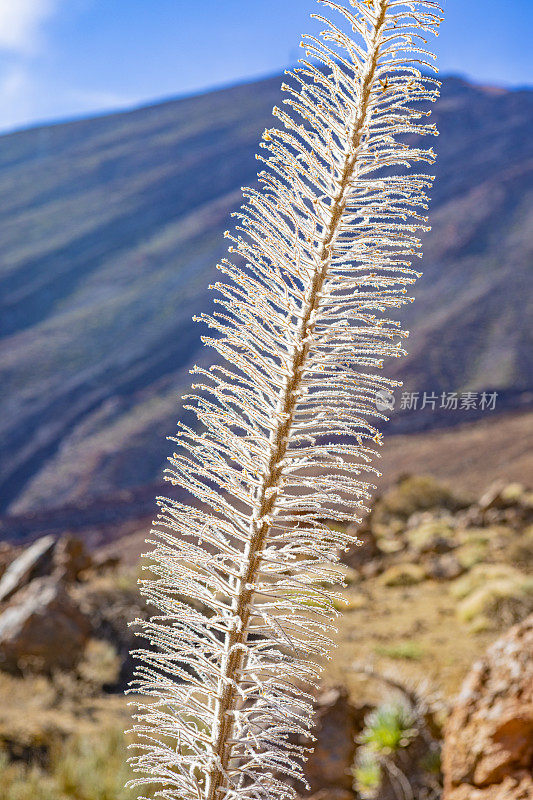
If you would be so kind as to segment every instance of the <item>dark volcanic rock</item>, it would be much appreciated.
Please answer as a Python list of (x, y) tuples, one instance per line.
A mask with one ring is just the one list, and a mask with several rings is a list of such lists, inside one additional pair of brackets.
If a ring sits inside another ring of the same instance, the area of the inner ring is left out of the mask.
[(3, 541), (0, 544), (0, 580), (12, 562), (14, 561), (18, 554), (18, 549), (14, 546), (7, 542)]
[(341, 561), (348, 566), (357, 569), (362, 567), (379, 558), (383, 555), (378, 546), (376, 538), (371, 526), (371, 512), (361, 527), (351, 527), (347, 529), (349, 534), (357, 537), (359, 543), (350, 548), (347, 552), (341, 554)]
[(50, 569), (52, 565), (53, 553), (56, 541), (53, 536), (45, 536), (35, 542), (29, 547), (11, 563), (0, 580), (0, 603), (6, 601), (27, 584), (35, 577), (46, 574)]
[(10, 671), (16, 671), (25, 668), (48, 673), (56, 669), (71, 669), (79, 659), (91, 631), (90, 621), (80, 610), (60, 583), (53, 577), (34, 579), (29, 586), (19, 592), (13, 602), (0, 616), (0, 668)]
[(92, 567), (93, 561), (85, 546), (83, 541), (71, 535), (67, 534), (62, 537), (57, 543), (54, 549), (53, 556), (53, 564), (54, 572), (60, 577), (67, 582), (72, 582), (78, 580), (82, 572)]
[(453, 580), (461, 575), (465, 571), (456, 556), (452, 553), (448, 553), (430, 559), (426, 565), (426, 574), (433, 579), (446, 581)]
[(356, 750), (356, 738), (362, 729), (364, 717), (369, 707), (358, 708), (351, 702), (345, 689), (336, 687), (322, 691), (317, 698), (315, 706), (315, 715), (316, 725), (313, 732), (317, 739), (314, 750), (305, 766), (305, 774), (312, 792), (331, 789), (351, 791), (353, 780), (351, 772)]
[(92, 566), (92, 559), (83, 541), (66, 533), (58, 541), (54, 535), (48, 535), (40, 538), (25, 549), (9, 564), (0, 580), (0, 603), (6, 602), (35, 578), (53, 574), (67, 583), (78, 580), (82, 572)]

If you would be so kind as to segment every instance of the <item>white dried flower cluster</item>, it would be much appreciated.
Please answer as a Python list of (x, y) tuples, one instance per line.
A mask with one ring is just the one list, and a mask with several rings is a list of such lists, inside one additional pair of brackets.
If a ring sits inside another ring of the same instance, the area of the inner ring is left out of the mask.
[(161, 613), (141, 628), (151, 647), (142, 650), (135, 691), (141, 693), (135, 730), (141, 744), (132, 764), (139, 775), (133, 785), (154, 782), (165, 800), (276, 800), (295, 795), (282, 776), (301, 777), (304, 752), (301, 742), (313, 724), (310, 690), (329, 651), (334, 596), (322, 585), (340, 580), (335, 564), (349, 538), (325, 523), (353, 521), (370, 495), (369, 471), (381, 437), (374, 425), (376, 392), (398, 385), (376, 373), (384, 359), (402, 355), (401, 338), (407, 335), (387, 314), (407, 301), (406, 288), (418, 275), (409, 265), (426, 225), (428, 175), (405, 173), (412, 161), (433, 161), (434, 152), (414, 147), (412, 134), (435, 134), (434, 127), (426, 123), (427, 102), (437, 99), (438, 82), (424, 75), (429, 66), (424, 36), (437, 30), (441, 11), (436, 3), (393, 0), (350, 0), (346, 4), (320, 0), (341, 16), (338, 27), (319, 16), (326, 28), (319, 38), (304, 38), (305, 57), (291, 75), (285, 110), (274, 109), (283, 127), (264, 131), (260, 189), (247, 189), (230, 250), (237, 258), (219, 264), (228, 281), (216, 284), (219, 309), (205, 319), (217, 335), (207, 340), (222, 358), (209, 370), (194, 368), (201, 377), (187, 403), (198, 419), (194, 430), (180, 424), (168, 478), (190, 496), (189, 503), (161, 499), (151, 558), (155, 577), (143, 583), (143, 594)]

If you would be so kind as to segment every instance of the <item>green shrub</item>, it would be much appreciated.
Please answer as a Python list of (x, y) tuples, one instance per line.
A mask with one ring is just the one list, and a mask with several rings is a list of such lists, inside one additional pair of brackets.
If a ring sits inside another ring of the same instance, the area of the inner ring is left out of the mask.
[(0, 797), (4, 800), (68, 800), (63, 796), (59, 795), (56, 782), (36, 767), (29, 767), (21, 763), (10, 763), (4, 754), (0, 754)]
[(423, 511), (435, 508), (446, 508), (454, 511), (466, 505), (466, 501), (460, 498), (443, 485), (430, 476), (406, 476), (384, 494), (378, 504), (380, 515), (386, 514), (406, 519), (417, 511)]
[(390, 587), (399, 586), (410, 586), (415, 585), (424, 581), (426, 577), (426, 573), (423, 567), (418, 564), (410, 563), (403, 563), (390, 566), (380, 577), (379, 582), (384, 586)]
[(442, 754), (440, 745), (437, 744), (433, 749), (430, 749), (420, 761), (419, 765), (422, 770), (430, 775), (440, 777), (442, 770)]
[(450, 588), (450, 592), (455, 599), (461, 600), (487, 585), (489, 583), (494, 581), (505, 580), (519, 581), (524, 575), (513, 567), (506, 564), (478, 564), (467, 574), (461, 577), (452, 584)]
[(67, 797), (79, 800), (133, 800), (135, 793), (123, 787), (130, 777), (130, 772), (126, 762), (127, 756), (125, 737), (120, 728), (106, 730), (101, 736), (88, 738), (81, 736), (74, 737), (64, 749), (58, 750), (53, 754), (52, 773), (61, 792)]
[(354, 779), (354, 788), (363, 800), (374, 800), (378, 798), (383, 785), (384, 775), (384, 770), (389, 758), (393, 759), (398, 752), (409, 745), (417, 734), (415, 713), (403, 702), (397, 701), (380, 705), (365, 718), (365, 726), (358, 740), (360, 744), (357, 753), (352, 772)]
[(375, 753), (363, 748), (361, 748), (357, 756), (353, 771), (354, 783), (354, 787), (363, 800), (373, 800), (377, 797), (382, 781), (382, 769), (378, 758)]
[(512, 562), (531, 570), (533, 563), (533, 525), (530, 525), (520, 534), (512, 545), (509, 550), (509, 558)]
[[(65, 743), (57, 743), (52, 747), (50, 768), (47, 772), (36, 766), (8, 762), (5, 756), (0, 759), (0, 797), (4, 800), (136, 800), (138, 796), (137, 790), (125, 789), (124, 785), (132, 777), (127, 761), (128, 756), (125, 736), (120, 728), (114, 727), (103, 731), (97, 736), (74, 736)], [(143, 788), (143, 796), (150, 798), (155, 795)]]
[(477, 631), (501, 626), (506, 627), (519, 621), (533, 610), (533, 578), (522, 575), (521, 576), (496, 579), (479, 588), (466, 597), (460, 604), (458, 608), (458, 616), (461, 621), (472, 623)]
[(469, 541), (459, 547), (455, 552), (456, 557), (461, 567), (466, 570), (469, 570), (473, 567), (487, 560), (490, 550), (489, 544), (481, 540)]
[(121, 659), (114, 646), (110, 642), (103, 640), (91, 639), (87, 644), (81, 661), (78, 666), (78, 672), (83, 681), (96, 690), (101, 690), (103, 686), (116, 684), (119, 678), (121, 663)]
[(420, 661), (424, 656), (425, 652), (422, 646), (416, 642), (407, 640), (393, 645), (379, 645), (374, 648), (374, 652), (378, 655), (397, 660), (403, 660)]
[(359, 741), (373, 752), (383, 755), (389, 755), (408, 745), (417, 732), (415, 727), (415, 716), (405, 703), (399, 702), (393, 702), (380, 705), (368, 715), (365, 721), (365, 727), (360, 737)]
[(452, 549), (454, 545), (454, 540), (455, 534), (454, 530), (448, 521), (439, 518), (435, 519), (425, 520), (415, 527), (409, 528), (406, 532), (406, 538), (409, 544), (410, 548), (420, 553), (430, 552), (434, 551), (436, 547), (445, 543), (448, 549)]

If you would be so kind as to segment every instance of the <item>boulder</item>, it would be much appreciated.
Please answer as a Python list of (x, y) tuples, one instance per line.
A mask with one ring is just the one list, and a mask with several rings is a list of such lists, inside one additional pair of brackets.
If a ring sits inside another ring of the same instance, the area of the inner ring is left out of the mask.
[(67, 533), (59, 539), (54, 549), (53, 556), (53, 566), (54, 572), (64, 580), (68, 582), (73, 582), (79, 580), (81, 573), (91, 567), (93, 562), (91, 557), (87, 550), (83, 541)]
[(58, 580), (53, 577), (35, 579), (25, 588), (19, 592), (10, 606), (0, 614), (0, 668), (14, 673), (26, 668), (41, 672), (49, 673), (56, 669), (69, 670), (76, 664), (90, 635), (91, 625), (88, 618), (83, 614)]
[(336, 687), (322, 691), (318, 696), (315, 703), (315, 715), (316, 725), (313, 732), (317, 739), (314, 750), (310, 755), (305, 767), (305, 774), (312, 793), (324, 791), (321, 797), (332, 797), (332, 791), (341, 792), (351, 792), (353, 779), (351, 771), (356, 751), (356, 739), (363, 728), (364, 720), (368, 707), (357, 707), (350, 702), (347, 690)]
[(469, 785), (464, 784), (456, 789), (452, 794), (444, 796), (453, 800), (531, 800), (533, 797), (533, 778), (530, 772), (525, 772), (515, 777), (507, 777), (500, 784), (474, 789)]
[(39, 539), (21, 553), (7, 568), (0, 581), (0, 603), (5, 602), (34, 578), (45, 574), (51, 569), (53, 552), (56, 541), (55, 536), (49, 535)]
[(533, 614), (529, 618), (512, 628), (489, 648), (485, 657), (475, 664), (467, 678), (446, 727), (443, 763), (445, 782), (444, 800), (523, 800), (533, 797), (533, 782), (531, 772), (533, 760)]
[(506, 484), (502, 482), (497, 482), (487, 489), (480, 499), (477, 504), (478, 513), (483, 521), (483, 524), (502, 523), (519, 529), (532, 520), (533, 508), (533, 493), (520, 484)]
[(91, 568), (98, 574), (117, 569), (120, 564), (120, 557), (115, 554), (100, 553), (95, 554), (92, 558), (92, 563)]
[(19, 551), (14, 546), (7, 542), (0, 542), (0, 579), (4, 574), (9, 566), (19, 553)]
[[(0, 603), (6, 602), (35, 578), (53, 574), (67, 582), (79, 580), (81, 573), (92, 566), (93, 561), (82, 541), (66, 533), (58, 541), (52, 534), (42, 537), (36, 541), (8, 563), (0, 580)], [(0, 565), (2, 562), (2, 551), (0, 551)]]
[(452, 553), (446, 553), (446, 554), (434, 557), (429, 560), (426, 566), (426, 572), (427, 576), (437, 580), (443, 581), (456, 579), (465, 571), (464, 568), (456, 556)]
[(354, 569), (358, 569), (383, 555), (379, 548), (369, 520), (360, 527), (349, 526), (347, 533), (358, 538), (358, 544), (353, 546), (345, 553), (341, 554), (341, 562)]
[(506, 509), (514, 505), (521, 505), (522, 498), (527, 495), (526, 489), (520, 483), (509, 484), (499, 481), (491, 485), (481, 497), (478, 502), (479, 508), (484, 512), (494, 508), (499, 510)]

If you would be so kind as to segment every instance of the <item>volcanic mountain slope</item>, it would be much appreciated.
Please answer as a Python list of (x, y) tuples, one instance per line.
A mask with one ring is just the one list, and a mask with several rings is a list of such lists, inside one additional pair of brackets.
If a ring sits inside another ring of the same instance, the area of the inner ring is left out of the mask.
[[(25, 131), (0, 138), (0, 240), (2, 244), (0, 271), (0, 510), (18, 513), (69, 503), (82, 503), (99, 494), (156, 481), (170, 447), (164, 438), (174, 430), (180, 392), (188, 386), (191, 362), (211, 356), (199, 351), (201, 331), (190, 318), (211, 303), (206, 291), (225, 246), (220, 233), (228, 226), (228, 213), (239, 205), (240, 186), (254, 182), (257, 166), (254, 155), (261, 130), (272, 123), (269, 110), (279, 99), (280, 78), (271, 79), (124, 113)], [(431, 215), (433, 230), (425, 239), (424, 275), (416, 288), (417, 302), (404, 311), (404, 322), (413, 330), (408, 358), (388, 366), (388, 375), (401, 375), (410, 390), (510, 389), (530, 385), (533, 372), (526, 277), (531, 264), (533, 92), (478, 88), (455, 78), (447, 78), (434, 116), (442, 135), (434, 143), (439, 155)]]

